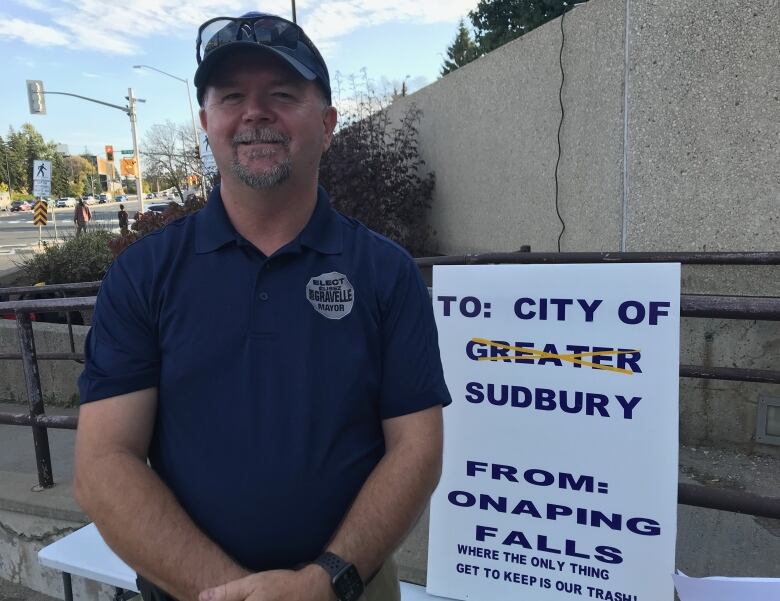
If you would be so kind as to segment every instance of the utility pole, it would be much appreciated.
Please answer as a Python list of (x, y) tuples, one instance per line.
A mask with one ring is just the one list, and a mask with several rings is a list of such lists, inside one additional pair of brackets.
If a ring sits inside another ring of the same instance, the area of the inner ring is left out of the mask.
[(132, 88), (128, 88), (128, 98), (129, 104), (128, 109), (128, 114), (130, 118), (136, 169), (136, 182), (137, 198), (139, 205), (139, 213), (144, 214), (144, 199), (140, 158), (140, 154), (137, 139), (137, 129), (136, 125), (137, 119), (135, 106), (137, 99), (134, 97)]
[[(189, 190), (190, 186), (189, 177), (189, 173), (187, 161), (187, 152), (185, 139), (184, 132), (180, 132), (182, 143), (182, 162), (185, 179), (185, 189)], [(185, 195), (183, 195), (180, 201), (184, 202), (185, 198)], [(197, 153), (197, 147), (196, 150)]]
[(137, 120), (136, 111), (136, 102), (145, 102), (145, 100), (134, 97), (132, 88), (128, 88), (128, 106), (121, 106), (76, 94), (61, 92), (50, 92), (44, 91), (43, 82), (39, 80), (32, 81), (28, 80), (27, 85), (28, 100), (31, 114), (46, 114), (44, 95), (64, 95), (74, 97), (120, 110), (128, 115), (130, 119), (134, 150), (136, 162), (139, 211), (144, 213), (140, 158), (140, 153), (138, 147), (136, 125)]
[(12, 200), (12, 183), (11, 176), (9, 159), (8, 154), (9, 154), (8, 145), (8, 141), (3, 144), (6, 163), (8, 177), (9, 195), (9, 200)]
[[(133, 69), (149, 69), (184, 83), (187, 91), (188, 101), (188, 105), (190, 110), (195, 147), (195, 151), (200, 159), (199, 141), (192, 102), (188, 79), (182, 78), (152, 66), (148, 65), (134, 65)], [(201, 189), (204, 201), (208, 199), (205, 183), (205, 167), (201, 159)]]

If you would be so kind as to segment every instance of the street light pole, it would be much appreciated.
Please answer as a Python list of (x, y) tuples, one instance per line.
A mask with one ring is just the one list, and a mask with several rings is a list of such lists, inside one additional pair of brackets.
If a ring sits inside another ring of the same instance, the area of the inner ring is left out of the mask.
[(144, 214), (144, 201), (140, 155), (137, 139), (137, 126), (136, 103), (137, 99), (134, 97), (132, 88), (128, 88), (129, 114), (131, 125), (132, 136), (136, 170), (136, 183), (137, 197), (139, 205), (139, 213)]
[(9, 200), (13, 201), (12, 200), (12, 196), (13, 192), (12, 188), (12, 184), (10, 168), (8, 147), (7, 143), (3, 144), (6, 163), (8, 177), (9, 195)]
[[(146, 65), (134, 65), (133, 69), (149, 69), (177, 80), (184, 83), (187, 91), (189, 109), (190, 109), (193, 133), (196, 152), (200, 158), (200, 153), (199, 149), (200, 145), (196, 124), (188, 79), (179, 77), (152, 66)], [(206, 200), (207, 196), (205, 184), (205, 167), (201, 159), (201, 188), (204, 200)]]
[(132, 88), (128, 89), (129, 93), (127, 98), (128, 102), (128, 106), (124, 107), (77, 94), (62, 92), (47, 92), (43, 90), (43, 82), (37, 82), (40, 89), (38, 93), (42, 94), (52, 95), (63, 95), (77, 98), (106, 106), (120, 110), (129, 116), (131, 123), (131, 131), (132, 135), (137, 168), (137, 184), (140, 189), (138, 196), (140, 212), (143, 213), (143, 201), (140, 160), (140, 153), (138, 149), (137, 138), (136, 123), (137, 119), (136, 114), (136, 102), (145, 102), (145, 100), (134, 97)]

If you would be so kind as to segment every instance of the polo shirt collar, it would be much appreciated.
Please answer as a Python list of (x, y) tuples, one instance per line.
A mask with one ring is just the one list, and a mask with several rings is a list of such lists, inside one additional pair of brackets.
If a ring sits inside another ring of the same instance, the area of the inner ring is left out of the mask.
[(316, 206), (309, 221), (297, 238), (301, 245), (306, 246), (323, 254), (339, 254), (342, 250), (342, 233), (339, 215), (331, 206), (329, 196), (322, 186), (318, 184)]
[(223, 205), (219, 184), (212, 189), (206, 206), (196, 214), (196, 222), (195, 229), (196, 233), (195, 246), (196, 253), (209, 253), (230, 242), (238, 241), (239, 236), (229, 219)]
[[(308, 223), (296, 238), (287, 246), (303, 245), (324, 254), (339, 254), (342, 249), (342, 235), (339, 216), (331, 206), (329, 196), (322, 186), (317, 187), (317, 200), (314, 211)], [(209, 253), (231, 242), (237, 242), (242, 239), (231, 223), (223, 205), (219, 186), (215, 186), (211, 192), (207, 204), (197, 215), (195, 249), (196, 253)]]

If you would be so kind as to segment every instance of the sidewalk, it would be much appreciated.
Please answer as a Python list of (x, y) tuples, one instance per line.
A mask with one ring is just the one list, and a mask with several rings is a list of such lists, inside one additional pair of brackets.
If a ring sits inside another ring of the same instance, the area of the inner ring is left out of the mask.
[(0, 601), (58, 601), (54, 598), (12, 583), (0, 578)]
[(9, 286), (8, 280), (12, 280), (14, 275), (18, 270), (17, 263), (20, 263), (23, 258), (28, 255), (23, 254), (17, 251), (13, 254), (0, 254), (0, 287), (5, 287)]

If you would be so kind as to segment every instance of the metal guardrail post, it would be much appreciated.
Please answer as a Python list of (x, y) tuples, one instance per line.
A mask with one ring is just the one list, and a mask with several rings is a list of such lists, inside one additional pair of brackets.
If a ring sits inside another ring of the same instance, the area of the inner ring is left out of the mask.
[(34, 442), (39, 485), (40, 489), (54, 487), (49, 442), (47, 428), (36, 423), (34, 418), (45, 414), (33, 333), (31, 322), (28, 313), (16, 312), (16, 318), (25, 377)]

